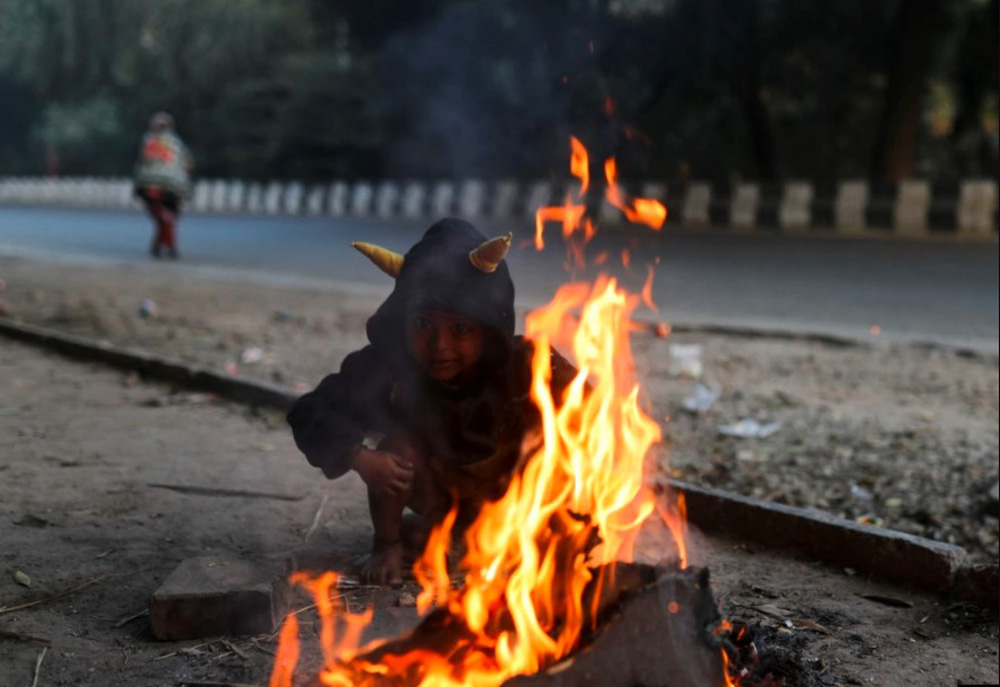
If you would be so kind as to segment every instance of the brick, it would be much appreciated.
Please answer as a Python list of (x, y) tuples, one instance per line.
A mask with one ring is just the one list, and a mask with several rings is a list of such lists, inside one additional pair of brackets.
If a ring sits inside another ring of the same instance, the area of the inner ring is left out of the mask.
[(177, 640), (216, 636), (252, 635), (273, 632), (285, 616), (289, 603), (289, 588), (287, 582), (287, 564), (283, 561), (259, 558), (247, 559), (225, 556), (203, 556), (183, 561), (153, 594), (149, 605), (151, 628), (155, 637), (162, 640)]

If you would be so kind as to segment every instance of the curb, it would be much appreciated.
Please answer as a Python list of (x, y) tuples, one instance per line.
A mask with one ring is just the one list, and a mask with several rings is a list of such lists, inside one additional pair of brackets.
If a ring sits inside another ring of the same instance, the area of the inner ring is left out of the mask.
[(128, 349), (119, 348), (82, 337), (66, 334), (27, 324), (13, 322), (0, 318), (0, 334), (19, 341), (43, 346), (74, 359), (101, 363), (122, 369), (137, 372), (149, 379), (171, 382), (202, 391), (211, 392), (236, 402), (287, 410), (299, 395), (291, 391), (265, 382), (235, 378), (215, 370), (190, 365), (179, 360)]
[(864, 575), (943, 596), (949, 596), (981, 606), (997, 616), (1000, 600), (997, 564), (972, 564), (964, 548), (896, 531), (858, 524), (822, 511), (767, 502), (725, 491), (673, 480), (655, 484), (655, 490), (672, 489), (684, 494), (689, 522), (708, 532), (720, 533), (774, 548), (793, 549), (833, 565), (851, 568)]
[[(880, 344), (873, 340), (843, 335), (781, 329), (757, 328), (749, 326), (727, 325), (691, 325), (682, 323), (670, 326), (672, 332), (680, 334), (705, 334), (737, 337), (749, 339), (766, 339), (797, 342), (816, 343), (838, 348), (871, 349)], [(951, 343), (920, 339), (912, 340), (887, 340), (883, 342), (925, 350), (945, 352), (962, 358), (992, 362), (998, 361), (998, 354), (968, 346)], [(650, 326), (655, 326), (656, 322), (649, 319)], [(645, 321), (642, 317), (637, 319)]]
[[(754, 498), (674, 480), (654, 484), (656, 490), (676, 489), (685, 496), (689, 522), (703, 530), (737, 537), (771, 547), (796, 550), (833, 565), (849, 567), (862, 574), (939, 595), (950, 596), (979, 605), (996, 615), (1000, 609), (1000, 575), (996, 564), (974, 565), (961, 547), (890, 530), (860, 525), (821, 511), (765, 502)], [(41, 346), (74, 359), (100, 363), (139, 373), (149, 379), (171, 382), (214, 393), (235, 402), (287, 410), (299, 395), (276, 385), (231, 377), (214, 370), (187, 365), (179, 360), (117, 347), (80, 337), (0, 318), (0, 336)]]

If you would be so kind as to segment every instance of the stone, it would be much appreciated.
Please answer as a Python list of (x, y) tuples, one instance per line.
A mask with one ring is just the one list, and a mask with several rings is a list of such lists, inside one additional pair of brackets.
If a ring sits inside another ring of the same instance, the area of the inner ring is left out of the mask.
[(597, 635), (590, 644), (557, 664), (538, 674), (513, 678), (504, 683), (504, 687), (722, 687), (727, 683), (720, 645), (711, 636), (710, 629), (721, 621), (709, 586), (707, 570), (690, 570), (666, 575), (654, 584), (627, 598), (614, 613), (604, 617)]
[(287, 579), (287, 564), (281, 560), (258, 558), (237, 558), (233, 556), (219, 555), (198, 557), (183, 561), (153, 594), (149, 605), (151, 629), (156, 638), (162, 640), (180, 640), (216, 636), (254, 635), (273, 632), (286, 616), (290, 595)]

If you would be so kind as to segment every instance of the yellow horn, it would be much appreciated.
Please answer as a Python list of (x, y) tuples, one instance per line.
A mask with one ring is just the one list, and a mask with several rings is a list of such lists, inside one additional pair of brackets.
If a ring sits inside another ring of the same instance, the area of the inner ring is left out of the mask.
[(512, 239), (512, 233), (507, 233), (506, 235), (489, 239), (470, 252), (469, 257), (473, 265), (482, 271), (488, 273), (494, 272), (499, 264), (504, 258), (510, 247)]
[(351, 242), (351, 246), (356, 249), (367, 257), (385, 273), (394, 278), (398, 277), (404, 263), (404, 256), (376, 245), (364, 242), (356, 242)]

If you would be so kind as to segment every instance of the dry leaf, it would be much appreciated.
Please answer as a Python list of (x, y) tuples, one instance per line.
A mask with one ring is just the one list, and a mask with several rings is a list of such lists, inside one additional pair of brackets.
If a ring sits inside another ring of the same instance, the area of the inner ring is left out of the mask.
[(859, 596), (868, 600), (887, 606), (899, 608), (912, 608), (913, 604), (911, 602), (898, 598), (889, 596), (874, 594), (860, 594)]
[(791, 613), (787, 610), (772, 604), (763, 604), (758, 606), (748, 606), (751, 608), (759, 612), (774, 618), (783, 619), (787, 618)]
[(812, 630), (823, 634), (830, 635), (834, 634), (831, 630), (812, 620), (801, 618), (791, 618), (790, 621), (796, 628)]

